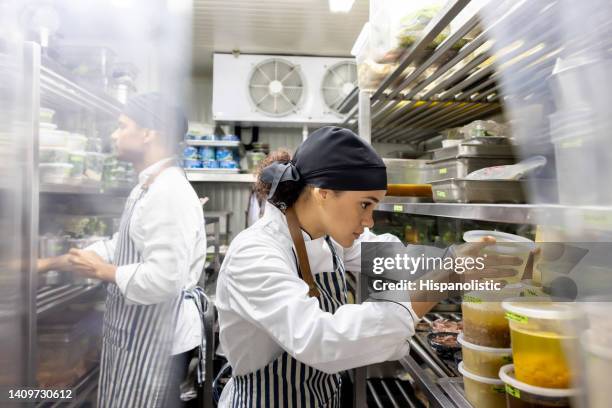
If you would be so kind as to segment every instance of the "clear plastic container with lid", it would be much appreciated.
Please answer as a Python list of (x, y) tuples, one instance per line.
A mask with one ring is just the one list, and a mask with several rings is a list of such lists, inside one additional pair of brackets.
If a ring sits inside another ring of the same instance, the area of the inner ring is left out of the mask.
[(465, 340), (473, 344), (487, 347), (502, 348), (510, 348), (510, 329), (501, 302), (506, 299), (521, 296), (533, 296), (537, 297), (542, 295), (541, 289), (526, 283), (518, 283), (505, 286), (501, 291), (496, 292), (488, 291), (475, 291), (464, 295), (462, 303), (462, 309), (464, 325), (464, 330), (463, 335)]
[(498, 378), (489, 378), (476, 375), (465, 369), (463, 363), (459, 363), (458, 369), (463, 377), (466, 399), (471, 403), (473, 407), (482, 408), (501, 408), (505, 407), (505, 394), (504, 383)]
[(582, 356), (582, 360), (584, 363), (584, 373), (585, 389), (589, 408), (606, 408), (610, 406), (610, 380), (612, 377), (612, 346), (608, 345), (600, 337), (611, 334), (602, 331), (590, 329), (583, 333), (580, 337), (580, 341)]
[(509, 348), (495, 348), (482, 346), (473, 344), (465, 340), (463, 334), (460, 334), (456, 340), (462, 345), (462, 355), (464, 368), (473, 374), (485, 377), (494, 378), (498, 375), (499, 369), (503, 366), (512, 362), (512, 350)]
[(501, 368), (499, 372), (499, 377), (505, 384), (507, 407), (512, 408), (568, 408), (572, 406), (571, 400), (578, 395), (577, 389), (564, 389), (537, 387), (520, 381), (515, 378), (514, 369), (514, 365), (510, 364)]
[(582, 324), (581, 315), (576, 304), (568, 302), (553, 302), (546, 298), (515, 298), (504, 301), (502, 305), (510, 325), (511, 341), (516, 376), (517, 380), (536, 387), (553, 388), (569, 388), (574, 380), (575, 372), (573, 363), (575, 356), (570, 353), (578, 348), (577, 334)]

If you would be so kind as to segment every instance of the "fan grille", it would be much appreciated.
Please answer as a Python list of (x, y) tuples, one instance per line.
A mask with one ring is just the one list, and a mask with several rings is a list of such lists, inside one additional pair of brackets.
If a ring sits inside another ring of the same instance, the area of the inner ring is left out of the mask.
[(322, 95), (327, 108), (337, 114), (340, 114), (338, 107), (357, 85), (357, 79), (356, 64), (351, 61), (344, 61), (336, 64), (330, 67), (324, 76), (322, 84)]
[(285, 116), (298, 110), (302, 102), (304, 94), (304, 81), (298, 66), (280, 58), (273, 58), (261, 62), (254, 67), (249, 80), (249, 94), (251, 101), (256, 109), (262, 113), (271, 116)]

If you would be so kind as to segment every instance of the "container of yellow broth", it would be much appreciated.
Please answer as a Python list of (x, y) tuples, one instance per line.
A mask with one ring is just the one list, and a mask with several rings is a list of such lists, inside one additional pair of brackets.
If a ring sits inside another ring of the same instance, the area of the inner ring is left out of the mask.
[(546, 388), (570, 388), (574, 380), (573, 375), (572, 364), (574, 356), (570, 353), (578, 349), (578, 343), (577, 334), (581, 326), (580, 314), (576, 304), (568, 302), (553, 302), (546, 298), (535, 298), (515, 298), (504, 301), (502, 305), (509, 323), (511, 335), (511, 343), (516, 379), (530, 385)]

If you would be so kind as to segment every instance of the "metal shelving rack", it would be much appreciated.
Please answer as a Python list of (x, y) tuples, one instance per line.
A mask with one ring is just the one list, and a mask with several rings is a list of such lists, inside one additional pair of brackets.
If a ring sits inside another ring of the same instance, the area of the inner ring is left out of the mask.
[[(447, 4), (400, 57), (397, 68), (387, 76), (377, 89), (356, 91), (346, 97), (340, 108), (347, 114), (343, 125), (354, 129), (369, 142), (400, 143), (417, 145), (434, 137), (441, 131), (501, 113), (507, 98), (522, 98), (546, 85), (545, 79), (551, 74), (556, 58), (562, 50), (555, 32), (559, 28), (554, 22), (554, 0), (542, 1), (538, 18), (532, 18), (533, 7), (521, 7), (522, 2), (506, 1), (496, 2), (495, 21), (487, 21), (487, 29), (481, 30), (481, 17), (477, 13), (432, 51), (429, 45), (468, 4), (471, 0), (452, 0)], [(517, 224), (541, 224), (558, 225), (560, 217), (590, 228), (612, 230), (612, 207), (572, 207), (557, 205), (452, 204), (412, 202), (408, 199), (389, 197), (377, 207), (380, 211)], [(449, 408), (471, 408), (464, 395), (461, 379), (440, 364), (416, 338), (411, 341), (411, 353), (399, 362), (429, 399), (431, 406)], [(504, 48), (496, 47), (495, 26), (519, 20), (513, 36), (526, 39)], [(366, 406), (368, 384), (365, 367), (354, 372), (356, 407)], [(502, 96), (500, 77), (506, 69), (512, 69), (515, 80), (521, 82), (522, 94)], [(357, 283), (357, 303), (367, 297), (366, 284), (359, 279)], [(469, 34), (474, 37), (457, 50), (457, 44)]]
[[(100, 200), (91, 200), (91, 197), (121, 198), (127, 197), (131, 186), (104, 189), (98, 184), (39, 184), (38, 137), (38, 112), (40, 105), (66, 108), (67, 111), (87, 114), (87, 119), (110, 121), (115, 121), (123, 106), (119, 102), (107, 95), (73, 79), (69, 73), (51, 59), (41, 53), (41, 48), (35, 43), (25, 43), (25, 65), (31, 79), (31, 98), (28, 99), (31, 105), (31, 139), (28, 144), (31, 151), (28, 155), (27, 171), (30, 182), (27, 202), (33, 203), (28, 208), (28, 234), (26, 238), (29, 242), (29, 269), (24, 278), (28, 296), (25, 301), (27, 336), (27, 356), (22, 360), (27, 362), (26, 373), (27, 382), (30, 386), (37, 387), (36, 376), (38, 361), (37, 325), (49, 316), (62, 310), (79, 300), (92, 298), (101, 293), (102, 283), (79, 283), (48, 287), (38, 287), (38, 274), (35, 267), (38, 256), (38, 243), (41, 203), (53, 200), (64, 203), (69, 196), (74, 197), (83, 205), (89, 205)], [(85, 398), (91, 395), (97, 387), (98, 371), (97, 366), (72, 386), (77, 399), (67, 402), (56, 403), (44, 402), (36, 406), (76, 406)]]

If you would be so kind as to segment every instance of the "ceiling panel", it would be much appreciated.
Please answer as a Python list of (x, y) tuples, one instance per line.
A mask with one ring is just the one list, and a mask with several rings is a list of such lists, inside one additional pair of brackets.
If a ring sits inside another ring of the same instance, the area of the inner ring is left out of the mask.
[(197, 74), (209, 74), (212, 69), (212, 53), (238, 50), (243, 53), (287, 54), (331, 56), (348, 56), (353, 45), (363, 25), (368, 19), (369, 0), (356, 0), (350, 13), (333, 13), (329, 11), (328, 0), (193, 0), (193, 68)]

